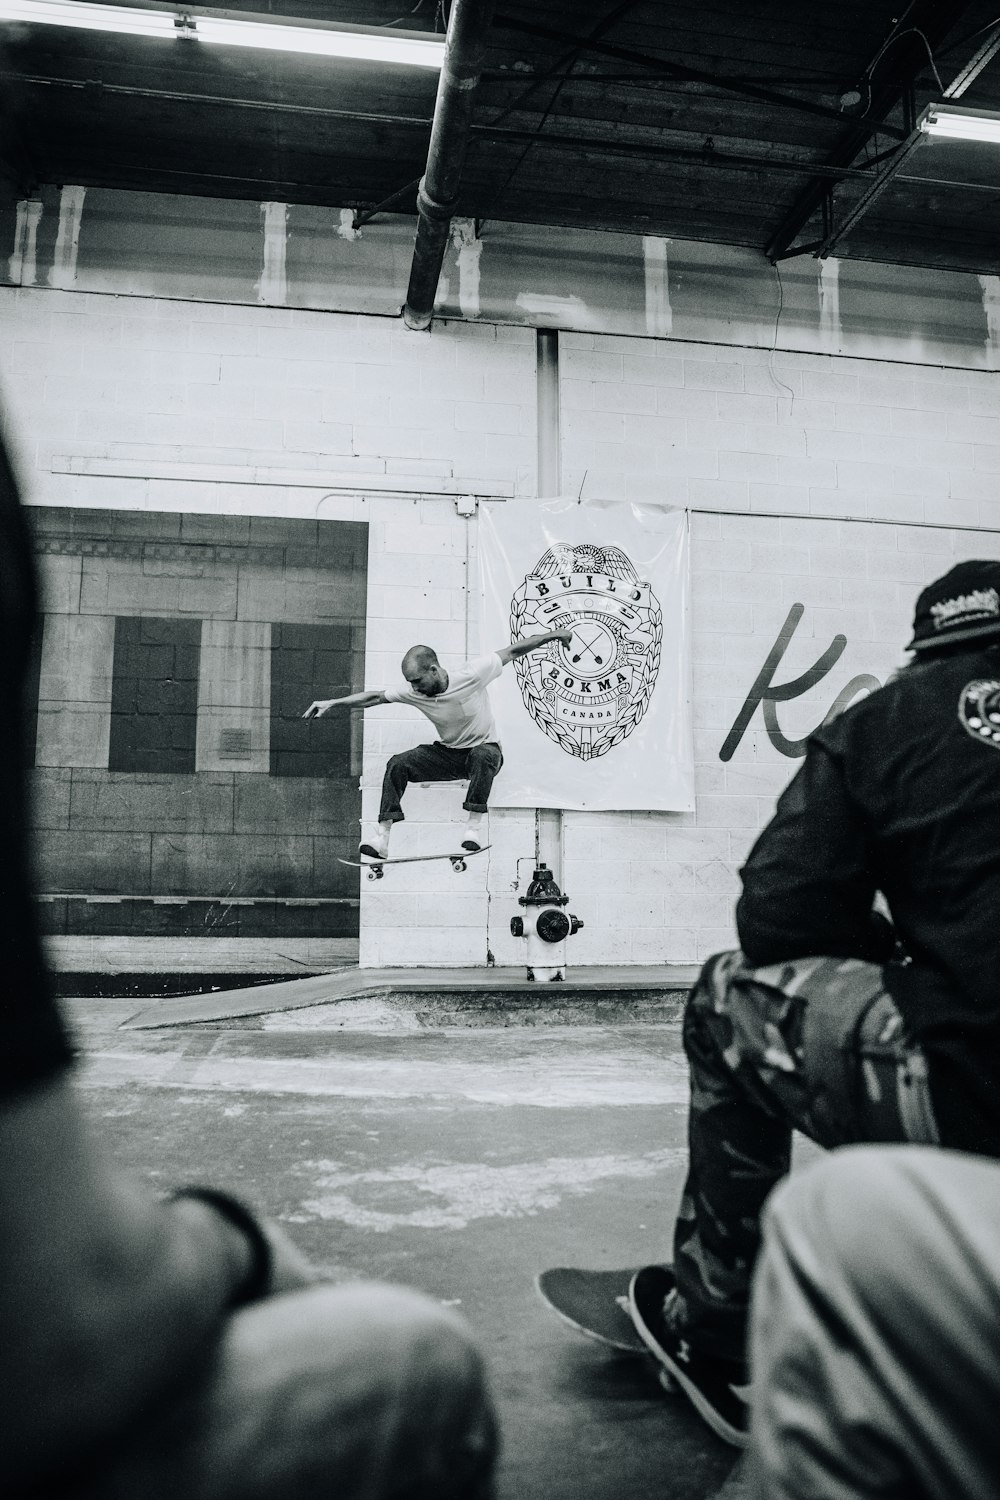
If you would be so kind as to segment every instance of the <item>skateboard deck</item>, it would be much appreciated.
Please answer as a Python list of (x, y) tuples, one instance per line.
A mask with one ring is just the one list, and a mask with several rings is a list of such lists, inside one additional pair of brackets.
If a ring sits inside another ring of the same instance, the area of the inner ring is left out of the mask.
[(466, 862), (489, 849), (492, 845), (485, 845), (474, 851), (467, 850), (416, 856), (389, 857), (385, 859), (374, 859), (367, 856), (356, 859), (339, 858), (338, 862), (355, 867), (368, 869), (368, 879), (382, 879), (385, 865), (441, 860), (446, 859), (450, 861), (454, 870), (459, 873), (466, 869)]
[(558, 1267), (541, 1272), (536, 1278), (536, 1287), (543, 1301), (560, 1319), (580, 1334), (607, 1347), (624, 1353), (648, 1354), (648, 1349), (632, 1323), (628, 1295), (635, 1268), (604, 1270)]

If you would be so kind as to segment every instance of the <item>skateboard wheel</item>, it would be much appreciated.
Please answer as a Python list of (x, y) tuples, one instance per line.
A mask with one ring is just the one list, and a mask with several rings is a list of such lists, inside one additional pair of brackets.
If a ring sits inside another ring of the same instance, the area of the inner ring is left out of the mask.
[(453, 867), (456, 872), (462, 872), (466, 870), (467, 866), (464, 860), (457, 860), (453, 862)]

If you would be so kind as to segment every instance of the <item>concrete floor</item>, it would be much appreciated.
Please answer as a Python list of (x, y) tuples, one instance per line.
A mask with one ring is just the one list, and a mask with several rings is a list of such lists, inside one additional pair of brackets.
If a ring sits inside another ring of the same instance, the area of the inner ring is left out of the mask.
[[(573, 1334), (543, 1308), (532, 1285), (536, 1272), (552, 1264), (637, 1265), (665, 1258), (685, 1164), (686, 1079), (677, 1026), (656, 1022), (632, 1026), (554, 1025), (435, 1029), (399, 1018), (369, 1030), (362, 1011), (338, 1026), (337, 1006), (157, 1031), (118, 1030), (137, 1002), (66, 1002), (84, 1052), (80, 1074), (86, 1106), (115, 1160), (160, 1186), (196, 1180), (227, 1185), (285, 1225), (301, 1248), (336, 1279), (371, 1275), (412, 1284), (460, 1308), (475, 1328), (491, 1365), (504, 1436), (499, 1500), (699, 1500), (717, 1494), (733, 1467), (734, 1452), (714, 1438), (683, 1400), (661, 1393), (645, 1360), (611, 1356)], [(723, 1493), (742, 1492), (732, 1480)]]

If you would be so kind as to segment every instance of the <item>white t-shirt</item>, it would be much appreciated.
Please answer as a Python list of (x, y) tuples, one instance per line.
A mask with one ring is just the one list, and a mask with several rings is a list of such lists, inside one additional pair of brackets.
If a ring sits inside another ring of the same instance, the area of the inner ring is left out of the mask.
[(436, 727), (440, 741), (451, 748), (465, 749), (498, 739), (491, 704), (485, 688), (500, 675), (504, 666), (496, 652), (470, 660), (457, 670), (448, 672), (449, 682), (447, 690), (434, 697), (416, 692), (408, 682), (402, 687), (383, 690), (386, 701), (414, 707), (428, 717)]

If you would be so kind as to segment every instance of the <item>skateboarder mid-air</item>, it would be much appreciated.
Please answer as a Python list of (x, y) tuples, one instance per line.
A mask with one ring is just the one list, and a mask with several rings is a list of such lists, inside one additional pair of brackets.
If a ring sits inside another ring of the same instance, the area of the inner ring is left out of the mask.
[(432, 744), (421, 744), (391, 757), (386, 765), (376, 835), (359, 846), (359, 854), (371, 859), (387, 859), (391, 826), (404, 818), (400, 801), (408, 783), (468, 779), (469, 785), (463, 805), (467, 813), (468, 835), (461, 847), (473, 853), (480, 849), (479, 833), (494, 778), (502, 767), (503, 759), (487, 689), (510, 661), (555, 641), (569, 647), (573, 631), (566, 629), (535, 635), (469, 661), (451, 673), (442, 667), (433, 648), (416, 644), (407, 650), (401, 664), (405, 687), (366, 690), (340, 698), (314, 701), (302, 716), (307, 719), (318, 717), (335, 707), (366, 708), (395, 702), (416, 708), (433, 722), (440, 738)]

